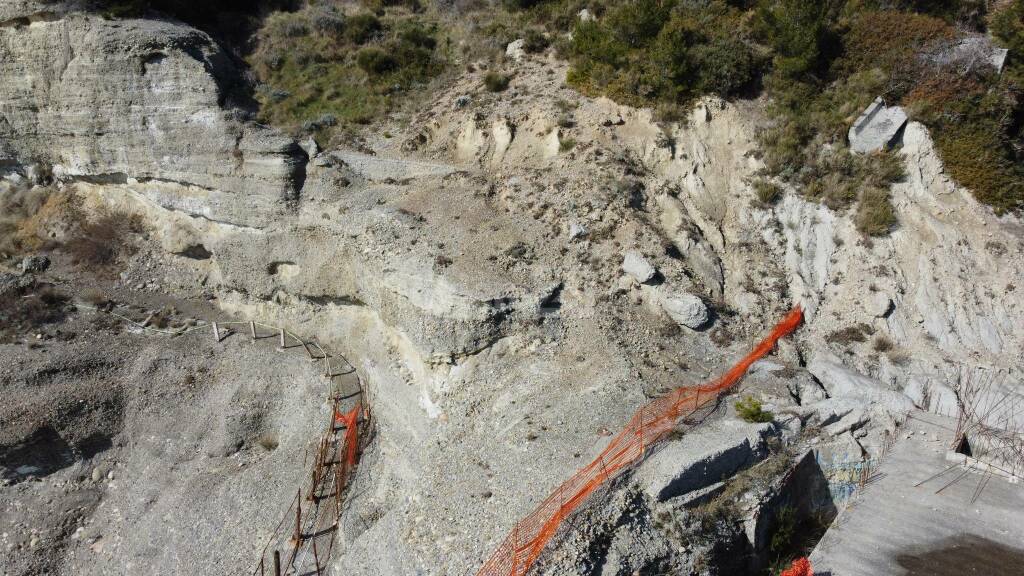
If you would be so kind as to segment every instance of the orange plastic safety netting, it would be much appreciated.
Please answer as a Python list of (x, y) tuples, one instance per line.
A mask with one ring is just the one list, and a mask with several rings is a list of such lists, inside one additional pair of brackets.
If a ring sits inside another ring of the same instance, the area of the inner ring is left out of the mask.
[(343, 443), (345, 452), (345, 471), (346, 473), (357, 465), (358, 455), (358, 429), (357, 422), (362, 409), (361, 404), (357, 404), (348, 412), (343, 414), (335, 410), (334, 415), (335, 422), (345, 428), (345, 434), (343, 439)]
[(629, 466), (641, 460), (647, 450), (654, 444), (665, 437), (675, 426), (677, 421), (716, 399), (723, 392), (738, 382), (754, 362), (770, 352), (781, 338), (793, 332), (802, 320), (802, 310), (797, 306), (751, 352), (719, 378), (701, 386), (677, 388), (667, 395), (655, 400), (639, 409), (624, 428), (593, 461), (562, 484), (529, 515), (517, 523), (510, 533), (478, 572), (476, 576), (519, 576), (525, 574), (554, 535), (563, 520), (580, 506), (585, 499), (608, 479)]
[(793, 561), (790, 567), (782, 572), (779, 576), (813, 576), (812, 566), (806, 556)]

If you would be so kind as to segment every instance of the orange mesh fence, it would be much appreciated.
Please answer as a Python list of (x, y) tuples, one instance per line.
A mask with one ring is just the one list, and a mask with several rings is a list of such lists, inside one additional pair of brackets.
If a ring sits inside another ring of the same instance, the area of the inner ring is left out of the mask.
[(670, 432), (680, 418), (691, 414), (703, 406), (717, 399), (720, 394), (738, 382), (754, 362), (770, 352), (781, 338), (793, 332), (802, 320), (802, 310), (797, 306), (751, 352), (719, 378), (700, 386), (678, 388), (640, 408), (624, 428), (592, 462), (563, 483), (529, 515), (517, 523), (510, 533), (478, 572), (476, 576), (519, 576), (525, 574), (554, 535), (563, 520), (580, 506), (584, 500), (607, 480), (631, 465), (641, 460), (647, 450)]
[(335, 411), (335, 421), (345, 427), (344, 445), (345, 447), (345, 459), (344, 463), (347, 471), (353, 468), (357, 464), (358, 454), (358, 430), (357, 421), (362, 410), (361, 404), (358, 404), (348, 412), (341, 414)]
[(806, 556), (793, 561), (790, 567), (782, 572), (779, 576), (813, 576), (812, 566)]

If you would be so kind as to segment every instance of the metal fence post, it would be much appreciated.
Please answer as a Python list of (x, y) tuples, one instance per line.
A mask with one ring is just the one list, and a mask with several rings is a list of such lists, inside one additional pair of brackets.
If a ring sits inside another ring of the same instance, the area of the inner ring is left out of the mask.
[(301, 488), (297, 490), (296, 511), (296, 515), (295, 534), (294, 539), (296, 548), (298, 548), (300, 544), (301, 540)]

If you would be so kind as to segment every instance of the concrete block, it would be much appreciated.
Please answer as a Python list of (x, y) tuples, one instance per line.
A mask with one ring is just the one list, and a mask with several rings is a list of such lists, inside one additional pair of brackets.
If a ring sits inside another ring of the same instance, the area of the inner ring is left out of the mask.
[(886, 107), (881, 97), (877, 97), (864, 111), (852, 125), (848, 133), (850, 147), (853, 151), (861, 153), (871, 153), (892, 146), (900, 131), (907, 121), (907, 114), (898, 106)]

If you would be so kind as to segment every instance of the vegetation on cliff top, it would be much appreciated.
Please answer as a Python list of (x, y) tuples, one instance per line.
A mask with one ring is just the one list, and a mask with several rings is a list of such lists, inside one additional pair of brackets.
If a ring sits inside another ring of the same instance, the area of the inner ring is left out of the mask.
[[(929, 127), (950, 175), (999, 213), (1024, 209), (1024, 98), (1024, 0), (994, 3), (977, 0), (823, 0), (504, 0), (500, 2), (401, 0), (363, 0), (359, 3), (328, 0), (263, 0), (247, 15), (260, 23), (245, 51), (259, 81), (260, 119), (296, 132), (331, 133), (341, 126), (375, 120), (447, 69), (482, 62), (492, 72), (487, 89), (497, 90), (504, 44), (519, 37), (527, 40), (527, 51), (538, 52), (553, 43), (571, 65), (566, 82), (587, 94), (605, 95), (625, 104), (653, 107), (661, 119), (675, 120), (696, 98), (706, 94), (737, 97), (767, 93), (769, 121), (759, 135), (767, 180), (790, 187), (837, 210), (855, 208), (858, 225), (865, 234), (881, 236), (897, 225), (887, 189), (904, 176), (889, 152), (856, 156), (847, 153), (846, 131), (862, 109), (879, 94)], [(179, 0), (95, 0), (120, 16), (151, 8), (210, 25), (237, 11), (239, 0), (212, 0), (201, 5)], [(988, 35), (1012, 50), (1003, 74), (983, 65), (965, 67), (933, 57), (967, 34)]]
[(279, 12), (271, 15), (258, 33), (255, 52), (248, 58), (262, 84), (256, 96), (261, 105), (261, 117), (264, 121), (294, 130), (301, 129), (314, 132), (329, 132), (337, 125), (369, 122), (389, 109), (394, 98), (428, 81), (444, 69), (444, 47), (438, 38), (438, 26), (405, 9), (390, 11), (379, 16), (369, 11), (346, 13), (329, 4), (306, 7), (296, 12)]
[[(846, 133), (854, 118), (879, 94), (890, 104), (903, 104), (912, 117), (929, 125), (950, 175), (998, 213), (1024, 208), (1024, 177), (1022, 173), (1024, 106), (1020, 97), (1024, 43), (1024, 0), (1011, 0), (989, 14), (987, 3), (976, 0), (832, 0), (821, 2), (793, 0), (632, 0), (627, 2), (560, 0), (508, 2), (537, 22), (545, 22), (553, 30), (572, 30), (571, 39), (561, 42), (561, 53), (573, 64), (567, 80), (586, 94), (605, 95), (625, 104), (653, 107), (670, 120), (700, 95), (741, 96), (763, 89), (769, 97), (769, 123), (760, 135), (767, 177), (789, 184), (806, 197), (820, 200), (836, 210), (856, 205), (856, 223), (866, 235), (883, 235), (897, 225), (887, 189), (904, 175), (890, 153), (854, 156), (847, 152)], [(931, 57), (966, 35), (989, 32), (1012, 53), (1002, 76), (983, 64), (966, 68)], [(576, 18), (581, 8), (586, 8), (595, 19)]]

